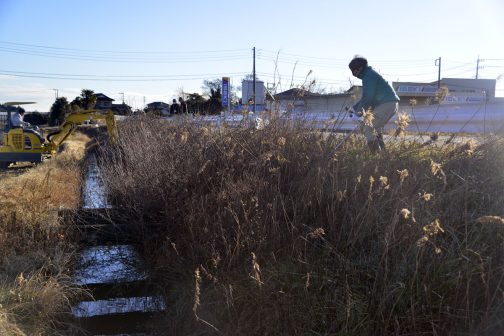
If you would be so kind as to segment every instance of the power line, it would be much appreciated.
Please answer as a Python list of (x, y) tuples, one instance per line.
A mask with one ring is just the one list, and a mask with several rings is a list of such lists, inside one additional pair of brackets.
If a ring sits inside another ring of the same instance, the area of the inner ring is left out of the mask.
[(105, 62), (124, 62), (147, 63), (177, 63), (200, 62), (225, 61), (241, 60), (248, 59), (249, 54), (247, 49), (231, 49), (217, 50), (195, 51), (122, 51), (100, 50), (92, 50), (52, 47), (37, 45), (0, 41), (0, 52), (37, 56), (71, 60), (79, 60)]
[(4, 48), (0, 47), (0, 51), (10, 53), (53, 58), (72, 60), (107, 62), (138, 63), (180, 63), (203, 62), (216, 62), (248, 59), (249, 56), (245, 54), (239, 55), (213, 55), (202, 57), (177, 56), (177, 58), (171, 57), (158, 58), (120, 57), (115, 57), (95, 55), (87, 55), (69, 54), (48, 52), (27, 50), (8, 48)]
[(17, 43), (4, 41), (0, 41), (0, 44), (5, 44), (10, 45), (27, 47), (34, 48), (61, 50), (70, 51), (80, 52), (95, 53), (107, 53), (130, 54), (186, 54), (209, 53), (218, 53), (223, 52), (227, 53), (232, 52), (242, 52), (244, 53), (249, 51), (249, 49), (233, 49), (213, 50), (191, 51), (177, 52), (179, 51), (119, 51), (107, 50), (87, 49), (65, 48), (60, 47), (46, 46), (30, 44)]
[[(133, 78), (137, 77), (152, 78), (166, 78), (175, 77), (173, 78), (184, 77), (205, 76), (209, 77), (216, 76), (220, 76), (224, 74), (222, 73), (198, 74), (188, 74), (166, 75), (112, 75), (90, 74), (69, 74), (53, 73), (31, 72), (16, 71), (6, 70), (0, 70), (0, 72), (6, 72), (24, 74), (48, 75), (51, 76), (59, 76), (82, 77), (108, 77), (112, 78), (117, 77), (124, 77), (128, 78), (129, 77)], [(232, 75), (239, 75), (246, 74), (246, 72), (242, 72), (228, 73), (225, 74)]]
[(0, 70), (0, 74), (20, 77), (31, 78), (57, 79), (74, 80), (80, 80), (109, 81), (130, 82), (153, 81), (172, 81), (195, 80), (199, 80), (206, 79), (210, 77), (221, 77), (225, 75), (238, 76), (245, 76), (247, 72), (229, 73), (201, 74), (183, 75), (156, 75), (150, 76), (146, 75), (142, 76), (112, 75), (89, 75), (83, 74), (79, 75), (75, 74), (60, 74), (48, 73), (26, 72), (4, 70)]
[[(264, 57), (261, 52), (259, 55), (266, 59), (277, 59), (277, 57), (283, 61), (286, 61), (302, 63), (309, 62), (312, 64), (321, 64), (334, 66), (347, 67), (348, 60), (337, 59), (333, 58), (322, 57), (318, 57), (302, 55), (280, 52), (266, 51)], [(375, 60), (373, 64), (382, 64), (392, 63), (392, 66), (398, 65), (398, 63), (405, 64), (401, 66), (427, 66), (431, 64), (431, 59), (424, 59), (422, 60)], [(260, 51), (265, 51), (264, 49), (260, 49)]]
[[(250, 49), (235, 49), (192, 51), (122, 51), (64, 48), (50, 46), (0, 41), (0, 52), (52, 58), (56, 59), (77, 60), (100, 62), (129, 63), (161, 63), (216, 62), (246, 60), (250, 59)], [(249, 72), (203, 74), (165, 75), (114, 75), (92, 74), (71, 74), (0, 70), (0, 74), (21, 77), (53, 79), (76, 80), (112, 81), (125, 82), (201, 80), (211, 77), (234, 76), (245, 76)], [(294, 66), (294, 70), (298, 73), (308, 69), (318, 71), (327, 77), (328, 69), (332, 71), (348, 71), (347, 60), (325, 57), (302, 55), (285, 52), (275, 52), (263, 49), (257, 49), (256, 59), (262, 62), (269, 62), (287, 64)], [(387, 60), (373, 60), (373, 67), (386, 69), (384, 75), (389, 78), (403, 77), (433, 77), (436, 70), (432, 64), (432, 60), (420, 59), (415, 60), (385, 59)], [(465, 62), (443, 59), (443, 76), (455, 76), (474, 71), (474, 62)], [(259, 73), (263, 77), (276, 79), (276, 77), (306, 81), (306, 76), (290, 74), (280, 74), (275, 66), (275, 74)], [(329, 78), (318, 78), (314, 75), (317, 84), (329, 84), (348, 83), (348, 79), (342, 80), (336, 80)], [(479, 68), (494, 68), (498, 69), (504, 67), (498, 63), (492, 63)], [(479, 60), (490, 62), (500, 62), (504, 60), (500, 58)], [(447, 64), (457, 64), (452, 66)]]
[[(268, 50), (263, 49), (259, 49), (260, 52), (264, 52), (267, 54), (271, 54), (276, 57), (277, 54), (282, 56), (286, 55), (290, 59), (310, 59), (324, 61), (347, 66), (348, 63), (348, 59), (338, 59), (326, 57), (322, 57), (302, 55), (283, 52), (281, 51), (276, 52)], [(398, 63), (419, 64), (417, 63), (426, 64), (430, 64), (432, 59), (421, 59), (413, 60), (380, 60), (379, 63)]]

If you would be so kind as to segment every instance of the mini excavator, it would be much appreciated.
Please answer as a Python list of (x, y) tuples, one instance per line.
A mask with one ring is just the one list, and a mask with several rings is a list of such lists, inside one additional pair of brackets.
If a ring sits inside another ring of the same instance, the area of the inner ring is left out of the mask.
[[(7, 111), (7, 118), (5, 127), (0, 145), (0, 168), (7, 168), (11, 163), (22, 162), (27, 162), (36, 163), (41, 162), (47, 157), (56, 153), (59, 147), (72, 133), (79, 125), (83, 124), (87, 121), (104, 120), (106, 124), (108, 133), (111, 141), (115, 142), (117, 138), (117, 132), (115, 120), (112, 110), (105, 113), (98, 110), (82, 110), (68, 115), (57, 131), (48, 134), (45, 140), (43, 134), (37, 127), (12, 128), (11, 119), (11, 112)], [(3, 105), (19, 105), (24, 104), (19, 102), (10, 102)]]

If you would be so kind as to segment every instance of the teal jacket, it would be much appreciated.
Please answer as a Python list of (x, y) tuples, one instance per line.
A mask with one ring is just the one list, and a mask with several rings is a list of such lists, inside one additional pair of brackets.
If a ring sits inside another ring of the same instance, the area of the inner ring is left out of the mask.
[(400, 100), (393, 88), (384, 78), (369, 66), (367, 66), (362, 71), (361, 76), (363, 88), (362, 97), (352, 108), (356, 111), (367, 110), (388, 102), (397, 102)]

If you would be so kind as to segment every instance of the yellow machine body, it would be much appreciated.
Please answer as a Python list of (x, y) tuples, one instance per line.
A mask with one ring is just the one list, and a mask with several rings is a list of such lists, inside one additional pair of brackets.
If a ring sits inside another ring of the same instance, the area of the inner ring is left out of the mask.
[(115, 118), (111, 110), (104, 114), (98, 110), (84, 110), (68, 115), (63, 123), (58, 130), (48, 135), (46, 140), (36, 131), (30, 129), (16, 128), (12, 128), (3, 133), (2, 140), (0, 147), (0, 168), (7, 168), (11, 163), (20, 162), (30, 162), (34, 163), (42, 161), (45, 155), (51, 154), (55, 154), (58, 148), (78, 126), (89, 120), (100, 120), (105, 121), (111, 141), (114, 142), (117, 138), (117, 132)]

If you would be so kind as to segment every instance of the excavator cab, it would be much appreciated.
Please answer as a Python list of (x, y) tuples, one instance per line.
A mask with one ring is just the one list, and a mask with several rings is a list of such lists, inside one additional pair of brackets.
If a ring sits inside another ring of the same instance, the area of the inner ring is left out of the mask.
[[(0, 146), (0, 168), (7, 168), (12, 163), (25, 161), (34, 163), (42, 161), (42, 148), (45, 141), (38, 127), (13, 127), (11, 120), (11, 113), (10, 109), (6, 114), (6, 118), (1, 118), (4, 124)], [(15, 105), (30, 104), (33, 102), (19, 102), (15, 103), (7, 103), (4, 105)]]

